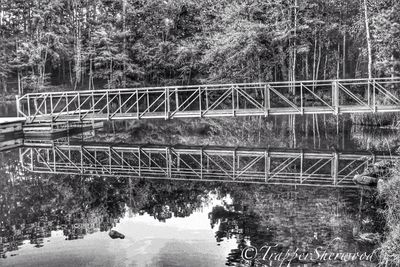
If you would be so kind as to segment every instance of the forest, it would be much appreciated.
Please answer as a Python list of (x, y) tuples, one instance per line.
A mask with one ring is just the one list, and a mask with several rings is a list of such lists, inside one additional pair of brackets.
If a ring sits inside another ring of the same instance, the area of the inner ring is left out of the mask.
[(396, 76), (399, 70), (400, 2), (393, 0), (178, 0), (0, 0), (0, 92), (4, 95), (22, 94), (33, 91), (66, 90), (94, 90), (104, 88), (244, 82), (290, 81), (295, 80), (382, 77)]

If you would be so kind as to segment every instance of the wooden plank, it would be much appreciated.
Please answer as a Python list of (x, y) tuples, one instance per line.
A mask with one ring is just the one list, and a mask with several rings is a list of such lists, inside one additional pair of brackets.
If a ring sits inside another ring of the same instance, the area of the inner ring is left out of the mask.
[(26, 121), (26, 119), (25, 118), (17, 117), (0, 117), (0, 125), (14, 123), (21, 123)]
[(15, 132), (22, 131), (22, 124), (8, 124), (6, 125), (0, 125), (0, 134), (3, 134)]
[(23, 145), (23, 139), (21, 138), (18, 139), (2, 141), (0, 143), (0, 151), (8, 150), (14, 148), (18, 147)]

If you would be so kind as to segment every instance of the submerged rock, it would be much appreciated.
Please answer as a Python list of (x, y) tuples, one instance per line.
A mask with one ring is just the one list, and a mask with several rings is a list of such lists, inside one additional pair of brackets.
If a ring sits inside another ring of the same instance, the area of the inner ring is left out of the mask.
[(112, 239), (118, 239), (116, 238), (123, 239), (125, 238), (125, 235), (122, 234), (117, 231), (113, 230), (110, 230), (109, 235)]

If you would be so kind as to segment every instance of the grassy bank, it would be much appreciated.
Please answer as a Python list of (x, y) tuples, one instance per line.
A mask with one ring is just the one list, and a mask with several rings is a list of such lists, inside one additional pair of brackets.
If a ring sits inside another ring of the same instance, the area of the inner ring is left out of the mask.
[[(255, 117), (247, 118), (226, 118), (204, 119), (176, 119), (167, 121), (163, 120), (132, 121), (126, 122), (117, 122), (113, 125), (108, 123), (103, 130), (98, 132), (95, 139), (111, 139), (113, 140), (123, 133), (128, 133), (128, 136), (124, 136), (118, 141), (136, 143), (168, 144), (172, 145), (176, 144), (195, 145), (213, 145), (236, 146), (268, 146), (270, 143), (277, 144), (281, 141), (275, 136), (290, 136), (290, 131), (285, 130), (280, 133), (275, 133), (273, 129), (273, 122)], [(116, 134), (111, 134), (115, 130)]]
[(383, 199), (386, 203), (385, 209), (383, 211), (384, 216), (386, 220), (386, 229), (385, 238), (381, 246), (380, 251), (380, 266), (400, 266), (400, 168), (399, 164), (394, 171), (395, 175), (389, 179), (383, 180), (379, 183), (378, 187), (379, 197)]
[(396, 113), (379, 113), (375, 114), (369, 113), (353, 113), (355, 114), (351, 114), (350, 119), (353, 124), (358, 125), (368, 126), (381, 127), (397, 127), (400, 120), (399, 119), (399, 115)]
[[(320, 119), (318, 129), (313, 132), (312, 117), (308, 117), (308, 122), (304, 122), (306, 118), (296, 118), (295, 127), (291, 124), (292, 121), (286, 116), (265, 118), (253, 116), (255, 117), (217, 118), (202, 118), (163, 120), (144, 120), (107, 123), (104, 128), (98, 131), (95, 137), (93, 137), (94, 141), (110, 141), (136, 143), (169, 144), (170, 145), (178, 144), (191, 145), (207, 145), (261, 147), (313, 147), (313, 140), (323, 139), (319, 141), (326, 149), (336, 142), (336, 135), (329, 134), (336, 131), (336, 125), (332, 126), (332, 117), (326, 118), (325, 124), (321, 115)], [(348, 130), (345, 134), (349, 134)]]

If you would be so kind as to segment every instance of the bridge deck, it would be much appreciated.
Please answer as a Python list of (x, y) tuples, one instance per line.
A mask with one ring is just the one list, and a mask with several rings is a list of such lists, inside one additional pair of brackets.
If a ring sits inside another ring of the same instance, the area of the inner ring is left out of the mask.
[[(306, 107), (299, 111), (299, 110), (292, 108), (270, 108), (268, 112), (257, 109), (247, 109), (231, 110), (227, 109), (223, 110), (201, 111), (177, 111), (172, 116), (163, 112), (130, 113), (116, 114), (111, 117), (107, 114), (101, 113), (90, 113), (84, 116), (82, 116), (85, 112), (74, 112), (58, 114), (58, 113), (51, 115), (38, 115), (35, 120), (36, 121), (51, 122), (57, 115), (57, 121), (86, 121), (99, 120), (103, 121), (108, 119), (113, 120), (151, 119), (189, 118), (224, 117), (256, 116), (283, 115), (293, 115), (316, 114), (337, 114), (335, 111), (327, 107)], [(400, 106), (376, 106), (375, 110), (368, 107), (362, 107), (353, 105), (355, 106), (345, 106), (338, 109), (338, 114), (367, 113), (375, 113), (400, 112)]]

